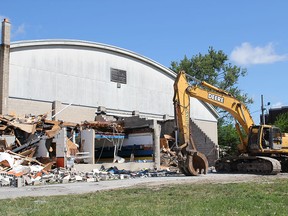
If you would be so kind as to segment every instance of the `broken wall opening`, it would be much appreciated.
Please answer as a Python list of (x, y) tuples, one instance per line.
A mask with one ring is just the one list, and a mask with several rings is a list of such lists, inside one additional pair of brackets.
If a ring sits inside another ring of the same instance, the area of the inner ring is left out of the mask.
[[(155, 165), (159, 161), (155, 157), (155, 146), (159, 145), (160, 141), (160, 132), (158, 133), (160, 127), (155, 129), (155, 121), (140, 118), (137, 116), (132, 117), (126, 117), (114, 122), (104, 121), (87, 122), (86, 126), (81, 131), (81, 144), (83, 152), (89, 152), (89, 158), (83, 163), (96, 165), (97, 164), (110, 163), (110, 166), (117, 162), (117, 166), (127, 166), (128, 163), (134, 163), (134, 166), (152, 167), (156, 168), (160, 165)], [(118, 123), (118, 129), (115, 131), (115, 124)], [(159, 143), (155, 145), (155, 139)], [(110, 129), (114, 127), (114, 131)]]

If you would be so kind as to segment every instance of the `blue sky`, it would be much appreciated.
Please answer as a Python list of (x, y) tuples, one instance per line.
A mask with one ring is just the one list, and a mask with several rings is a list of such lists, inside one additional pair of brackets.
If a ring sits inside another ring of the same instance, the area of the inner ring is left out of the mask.
[(189, 58), (199, 53), (206, 54), (210, 45), (216, 50), (223, 50), (229, 57), (229, 61), (233, 64), (247, 69), (249, 75), (240, 79), (238, 84), (241, 90), (255, 100), (254, 104), (249, 107), (256, 123), (259, 123), (261, 95), (264, 94), (265, 104), (269, 101), (271, 105), (266, 108), (288, 106), (288, 98), (286, 93), (288, 77), (287, 71), (288, 67), (288, 30), (287, 25), (288, 15), (287, 11), (288, 1), (282, 0), (271, 1), (249, 0), (234, 1), (224, 0), (204, 0), (200, 1), (192, 0), (147, 0), (143, 1), (129, 0), (77, 0), (52, 0), (46, 1), (24, 0), (1, 1), (0, 14), (1, 21), (6, 17), (10, 20), (12, 27), (12, 36), (11, 41), (42, 39), (76, 39), (108, 44), (130, 50), (154, 60), (169, 68), (171, 61), (180, 61), (186, 54)]

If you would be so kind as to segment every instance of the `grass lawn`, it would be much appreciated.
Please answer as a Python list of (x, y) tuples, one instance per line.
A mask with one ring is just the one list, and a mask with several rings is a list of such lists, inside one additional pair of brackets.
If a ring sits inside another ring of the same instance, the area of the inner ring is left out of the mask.
[(6, 200), (1, 200), (0, 209), (1, 215), (70, 215), (124, 215), (182, 215), (244, 215), (288, 215), (288, 179), (275, 179), (274, 181), (252, 182), (244, 183), (214, 184), (187, 184), (153, 187), (121, 189), (92, 193), (81, 195), (72, 195), (45, 197), (37, 197), (21, 198)]

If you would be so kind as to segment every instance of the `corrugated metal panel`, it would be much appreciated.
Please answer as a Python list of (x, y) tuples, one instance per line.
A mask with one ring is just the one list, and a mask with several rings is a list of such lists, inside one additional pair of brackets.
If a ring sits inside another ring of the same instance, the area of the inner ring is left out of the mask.
[[(49, 101), (59, 101), (70, 104), (95, 107), (102, 106), (112, 109), (132, 111), (137, 110), (143, 113), (174, 116), (172, 97), (173, 99), (173, 86), (175, 74), (170, 70), (151, 60), (126, 50), (101, 44), (67, 41), (35, 41), (33, 42), (26, 42), (12, 44), (11, 48), (10, 65), (10, 83), (9, 97)], [(202, 104), (196, 100), (192, 100), (191, 104), (193, 108), (191, 117), (199, 118), (207, 120), (216, 121), (215, 116)], [(118, 84), (111, 81), (111, 68), (122, 70), (126, 71), (127, 84)]]

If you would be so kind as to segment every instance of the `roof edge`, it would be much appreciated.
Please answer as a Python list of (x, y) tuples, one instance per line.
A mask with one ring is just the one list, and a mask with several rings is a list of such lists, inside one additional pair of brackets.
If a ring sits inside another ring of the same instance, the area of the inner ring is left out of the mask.
[(154, 67), (158, 68), (169, 75), (170, 76), (174, 78), (176, 78), (176, 73), (165, 66), (145, 56), (139, 54), (135, 52), (129, 50), (114, 46), (101, 43), (99, 43), (88, 41), (80, 40), (58, 39), (44, 39), (42, 40), (33, 40), (21, 41), (11, 42), (10, 49), (11, 47), (11, 51), (15, 48), (20, 48), (33, 46), (37, 46), (58, 45), (66, 45), (79, 46), (95, 48), (106, 50), (126, 55), (137, 59), (154, 66)]

